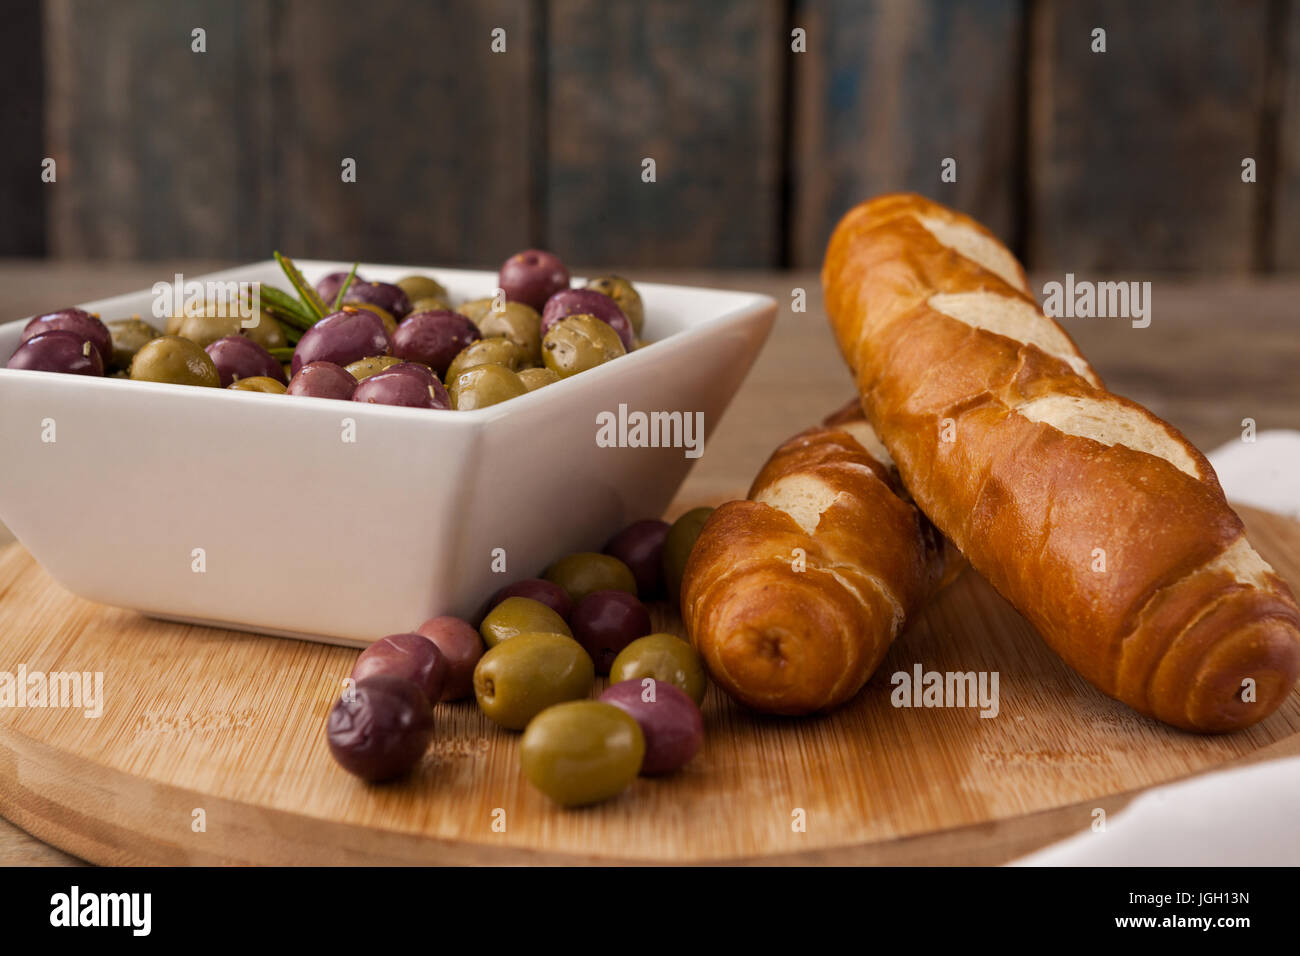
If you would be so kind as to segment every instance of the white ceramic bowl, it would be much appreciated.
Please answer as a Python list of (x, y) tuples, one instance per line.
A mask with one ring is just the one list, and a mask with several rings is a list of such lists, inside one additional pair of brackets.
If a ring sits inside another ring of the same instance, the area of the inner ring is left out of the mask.
[[(757, 294), (637, 283), (645, 303), (648, 345), (623, 358), (498, 406), (470, 412), (434, 411), (0, 368), (0, 518), (58, 582), (82, 597), (160, 617), (339, 643), (362, 643), (413, 628), (434, 614), (471, 615), (498, 586), (540, 573), (551, 560), (574, 550), (597, 550), (620, 525), (662, 513), (694, 462), (681, 448), (598, 447), (596, 416), (619, 409), (703, 413), (707, 437), (747, 373), (775, 320), (774, 300)], [(367, 279), (391, 281), (413, 272), (434, 275), (457, 300), (488, 295), (496, 284), (494, 273), (362, 264)], [(145, 291), (82, 305), (107, 320), (138, 314), (151, 321), (152, 292)], [(189, 279), (262, 281), (286, 288), (279, 268), (270, 261)], [(18, 345), (24, 320), (0, 326), (0, 355), (6, 359)], [(299, 265), (312, 282), (351, 263), (308, 261)], [(355, 442), (344, 442), (345, 418), (355, 422)], [(505, 572), (493, 569), (503, 554)]]

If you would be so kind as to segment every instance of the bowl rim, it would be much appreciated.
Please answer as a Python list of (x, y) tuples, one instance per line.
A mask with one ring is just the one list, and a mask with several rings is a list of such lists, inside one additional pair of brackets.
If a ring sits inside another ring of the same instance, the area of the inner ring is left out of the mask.
[[(560, 388), (574, 389), (573, 381), (582, 380), (577, 387), (596, 384), (613, 374), (625, 374), (630, 366), (621, 363), (617, 372), (612, 361), (575, 376), (571, 376), (495, 405), (466, 411), (415, 408), (374, 403), (357, 403), (313, 396), (292, 396), (295, 407), (304, 400), (312, 406), (337, 408), (341, 403), (367, 409), (363, 414), (401, 417), (443, 423), (457, 422), (451, 427), (471, 427), (501, 418), (550, 399), (536, 397)], [(652, 282), (638, 282), (638, 288), (723, 294), (741, 299), (736, 305), (656, 340), (651, 341), (619, 358), (620, 363), (635, 362), (638, 369), (674, 350), (672, 346), (695, 340), (699, 335), (754, 318), (769, 310), (775, 312), (776, 300), (764, 293)], [(113, 376), (63, 375), (35, 370), (0, 368), (0, 377), (49, 379), (85, 384), (92, 388), (152, 392), (159, 389), (193, 394), (195, 386), (117, 378)], [(489, 270), (362, 262), (357, 265), (358, 273), (370, 268), (479, 278), (493, 273)], [(277, 266), (274, 259), (264, 259), (186, 278), (192, 281), (241, 279), (249, 270)], [(218, 388), (210, 391), (225, 393), (233, 400), (283, 404), (284, 395)], [(295, 264), (304, 271), (348, 271), (353, 263), (335, 260), (295, 259)], [(148, 290), (139, 289), (74, 306), (97, 313), (121, 299), (136, 298)], [(0, 324), (0, 330), (29, 323), (35, 315)], [(573, 281), (583, 281), (586, 276), (572, 276)], [(431, 412), (445, 412), (452, 414), (430, 416)]]

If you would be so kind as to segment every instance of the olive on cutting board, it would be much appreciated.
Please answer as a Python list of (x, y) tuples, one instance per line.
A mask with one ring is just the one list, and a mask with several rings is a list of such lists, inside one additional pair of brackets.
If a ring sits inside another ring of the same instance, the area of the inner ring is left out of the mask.
[(361, 680), (338, 700), (330, 712), (327, 722), (327, 739), (333, 757), (345, 770), (370, 782), (382, 782), (406, 774), (417, 764), (431, 741), (434, 730), (434, 719), (430, 704), (422, 690), (410, 680), (390, 675), (375, 675)]
[(702, 745), (704, 732), (702, 715), (696, 703), (676, 687), (668, 683), (645, 679), (613, 683), (598, 699), (617, 707), (636, 719), (645, 737), (645, 750), (640, 773), (651, 775), (670, 773), (682, 767), (694, 757)]
[(350, 677), (359, 682), (372, 676), (385, 675), (402, 678), (410, 681), (420, 688), (430, 703), (438, 701), (441, 697), (448, 674), (448, 665), (437, 645), (424, 635), (417, 633), (398, 633), (378, 640), (362, 651), (353, 667)]
[(635, 595), (637, 591), (635, 578), (629, 568), (616, 558), (609, 555), (593, 552), (577, 552), (561, 558), (548, 567), (543, 575), (545, 579), (562, 587), (575, 603), (596, 591), (619, 590)]
[(707, 678), (703, 661), (699, 654), (689, 643), (673, 634), (653, 633), (636, 639), (622, 649), (612, 663), (609, 673), (611, 684), (648, 678), (674, 685), (698, 705), (702, 705), (707, 688)]
[(572, 637), (573, 633), (563, 617), (545, 603), (524, 597), (514, 596), (505, 599), (494, 607), (485, 617), (479, 629), (484, 642), (490, 649), (522, 633), (552, 633)]
[(439, 616), (426, 621), (415, 630), (437, 646), (447, 666), (446, 676), (440, 700), (445, 701), (456, 700), (473, 695), (473, 672), (485, 649), (480, 634), (466, 622), (453, 616)]
[(595, 675), (591, 658), (572, 637), (551, 633), (526, 633), (514, 636), (486, 652), (475, 667), (473, 682), (477, 702), (485, 715), (507, 729), (522, 730), (535, 715), (553, 704), (588, 697), (594, 685)]
[(636, 718), (609, 702), (584, 700), (558, 704), (542, 711), (529, 723), (520, 743), (520, 767), (528, 781), (561, 806), (581, 806), (605, 800), (617, 795), (633, 782), (640, 771), (646, 750), (645, 736)]

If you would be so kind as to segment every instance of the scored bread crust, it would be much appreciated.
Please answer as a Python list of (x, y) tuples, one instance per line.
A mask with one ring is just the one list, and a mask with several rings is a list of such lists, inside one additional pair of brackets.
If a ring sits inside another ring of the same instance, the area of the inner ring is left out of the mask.
[(854, 696), (868, 679), (908, 617), (939, 584), (945, 569), (943, 542), (915, 506), (900, 497), (893, 471), (864, 448), (878, 442), (862, 415), (841, 413), (837, 424), (807, 430), (779, 446), (755, 479), (747, 500), (725, 503), (711, 515), (693, 548), (683, 576), (682, 609), (687, 631), (714, 679), (729, 695), (762, 712), (801, 715), (832, 708)]
[(1108, 392), (1060, 327), (1040, 311), (1011, 253), (977, 222), (917, 195), (890, 195), (861, 204), (846, 215), (831, 237), (822, 274), (830, 323), (858, 384), (865, 410), (916, 503), (969, 560), (1035, 627), (1065, 661), (1103, 692), (1176, 727), (1207, 732), (1231, 731), (1263, 719), (1284, 701), (1300, 673), (1300, 614), (1289, 589), (1251, 547), (1206, 458), (1173, 428), (1134, 402)]

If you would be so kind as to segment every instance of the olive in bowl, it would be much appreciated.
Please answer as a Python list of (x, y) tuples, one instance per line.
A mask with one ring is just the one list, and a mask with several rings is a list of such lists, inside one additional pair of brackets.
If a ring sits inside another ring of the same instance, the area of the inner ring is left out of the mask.
[(22, 342), (7, 362), (6, 368), (82, 375), (101, 376), (105, 372), (101, 355), (92, 342), (71, 331), (55, 329), (31, 337)]
[(555, 255), (544, 250), (530, 249), (514, 254), (502, 264), (498, 277), (498, 285), (508, 300), (521, 302), (540, 312), (549, 298), (561, 290), (569, 288), (570, 275), (563, 262)]
[(635, 346), (635, 338), (630, 322), (611, 298), (599, 292), (589, 289), (567, 289), (555, 294), (546, 304), (541, 317), (541, 332), (544, 337), (558, 323), (569, 316), (580, 315), (592, 315), (609, 325), (617, 334), (626, 352), (632, 352)]
[(358, 385), (357, 379), (342, 366), (328, 361), (315, 361), (304, 365), (295, 372), (289, 382), (287, 390), (289, 395), (342, 400), (351, 400)]
[(292, 371), (296, 375), (303, 366), (313, 362), (326, 361), (342, 366), (370, 356), (390, 354), (390, 341), (381, 319), (374, 313), (364, 309), (346, 307), (341, 310), (324, 317), (304, 332), (295, 349), (292, 361)]
[(400, 321), (411, 312), (411, 303), (407, 295), (399, 286), (384, 282), (354, 281), (344, 295), (344, 304), (365, 304), (375, 306), (385, 311), (395, 320)]
[(370, 376), (358, 383), (352, 397), (355, 402), (440, 410), (451, 409), (451, 404), (447, 390), (439, 381), (424, 378), (416, 372), (389, 369)]
[(287, 394), (287, 387), (283, 382), (273, 378), (262, 376), (255, 376), (236, 380), (227, 386), (228, 390), (256, 392), (274, 394)]
[(448, 291), (443, 285), (431, 277), (420, 275), (411, 275), (398, 280), (395, 285), (405, 293), (413, 305), (420, 300), (431, 299), (447, 302), (450, 298)]
[(554, 383), (560, 381), (560, 377), (551, 369), (543, 367), (524, 369), (518, 372), (519, 378), (525, 387), (530, 392)]
[(222, 387), (227, 387), (239, 379), (258, 377), (272, 378), (283, 383), (287, 382), (282, 366), (269, 352), (252, 340), (237, 334), (216, 340), (206, 347), (205, 351), (212, 360), (219, 374)]
[(625, 349), (619, 337), (609, 325), (592, 315), (579, 314), (564, 318), (550, 329), (543, 338), (542, 349), (545, 366), (562, 379), (589, 370), (625, 354)]
[(113, 356), (113, 346), (111, 332), (98, 316), (74, 306), (37, 316), (28, 322), (21, 335), (21, 342), (25, 342), (38, 335), (52, 331), (65, 331), (70, 332), (91, 343), (98, 352), (103, 369), (110, 367)]
[(372, 375), (377, 374), (399, 364), (403, 364), (400, 358), (389, 355), (380, 355), (363, 358), (348, 364), (346, 369), (358, 383)]
[(610, 275), (590, 280), (585, 287), (603, 294), (611, 298), (627, 318), (635, 335), (640, 336), (644, 326), (644, 306), (640, 295), (630, 281), (620, 276)]
[(450, 383), (451, 406), (460, 411), (469, 411), (492, 406), (527, 393), (527, 389), (516, 372), (504, 366), (495, 364), (486, 364), (469, 368), (459, 373)]
[(331, 754), (345, 770), (370, 782), (382, 782), (406, 774), (417, 764), (431, 741), (434, 730), (434, 720), (430, 703), (421, 689), (412, 681), (392, 675), (375, 675), (361, 680), (333, 706), (327, 721), (327, 738)]
[(535, 310), (521, 302), (506, 302), (502, 310), (491, 309), (477, 323), (483, 337), (504, 337), (518, 346), (522, 354), (521, 362), (535, 365), (541, 363), (541, 317)]
[(172, 335), (164, 335), (145, 344), (136, 354), (131, 365), (130, 376), (133, 380), (210, 387), (221, 387), (221, 379), (213, 360), (198, 344), (184, 337)]
[(556, 705), (542, 711), (529, 723), (520, 743), (520, 767), (526, 779), (558, 804), (568, 807), (583, 806), (614, 797), (634, 781), (641, 769), (646, 749), (645, 735), (636, 719), (618, 706), (602, 701), (573, 701)]
[(451, 363), (462, 350), (483, 337), (478, 327), (466, 316), (447, 310), (413, 312), (401, 322), (392, 336), (392, 354), (400, 358), (421, 363), (429, 367), (440, 377), (445, 376)]
[(513, 371), (517, 371), (523, 363), (523, 354), (517, 345), (503, 337), (491, 337), (472, 342), (458, 353), (448, 367), (444, 379), (449, 385), (461, 373), (471, 368), (482, 365), (500, 365)]
[[(340, 290), (350, 274), (348, 271), (337, 271), (328, 274), (318, 281), (315, 288), (325, 307), (332, 308)], [(352, 286), (366, 281), (359, 273), (352, 277)]]
[(106, 324), (112, 340), (112, 359), (109, 367), (115, 370), (128, 369), (135, 354), (145, 343), (162, 335), (157, 329), (138, 318), (133, 318), (110, 321)]

